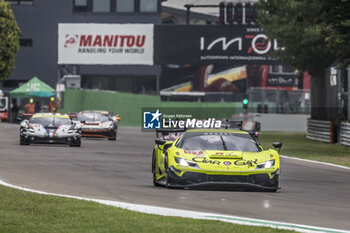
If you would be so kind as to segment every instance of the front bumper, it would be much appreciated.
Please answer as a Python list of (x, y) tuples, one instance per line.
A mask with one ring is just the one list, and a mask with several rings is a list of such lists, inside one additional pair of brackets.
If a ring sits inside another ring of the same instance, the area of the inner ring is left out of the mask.
[(80, 140), (80, 134), (76, 133), (73, 133), (75, 134), (64, 136), (59, 136), (59, 135), (54, 137), (44, 136), (40, 136), (29, 134), (22, 134), (21, 136), (23, 141), (30, 143), (40, 143), (59, 144), (70, 144)]
[(272, 174), (272, 178), (270, 178), (270, 175), (266, 173), (243, 175), (224, 175), (220, 174), (216, 175), (196, 172), (184, 172), (181, 177), (176, 174), (176, 170), (174, 167), (170, 167), (168, 175), (169, 175), (169, 180), (168, 187), (189, 188), (212, 188), (237, 189), (241, 188), (246, 189), (252, 189), (275, 190), (281, 188), (278, 186), (279, 174), (279, 168)]
[(112, 130), (108, 129), (82, 129), (82, 133), (81, 136), (85, 137), (102, 138), (114, 138), (115, 136), (115, 131), (113, 128)]

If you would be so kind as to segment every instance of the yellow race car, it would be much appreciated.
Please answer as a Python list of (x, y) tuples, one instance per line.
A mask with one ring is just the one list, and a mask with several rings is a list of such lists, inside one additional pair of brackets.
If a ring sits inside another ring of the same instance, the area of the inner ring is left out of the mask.
[[(153, 182), (155, 186), (161, 186), (179, 188), (207, 188), (234, 189), (276, 191), (279, 187), (280, 161), (278, 152), (273, 149), (265, 150), (261, 147), (253, 133), (249, 133), (245, 131), (232, 129), (192, 129), (188, 130), (169, 130), (169, 132), (163, 132), (163, 136), (155, 140), (156, 144), (154, 148), (152, 162)], [(276, 142), (272, 145), (279, 150), (282, 146), (282, 143)]]

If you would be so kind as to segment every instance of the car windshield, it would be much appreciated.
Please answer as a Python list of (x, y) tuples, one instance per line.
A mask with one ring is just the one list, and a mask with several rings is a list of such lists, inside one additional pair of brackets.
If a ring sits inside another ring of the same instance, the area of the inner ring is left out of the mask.
[(83, 112), (85, 113), (81, 113), (77, 114), (77, 120), (82, 121), (94, 121), (92, 122), (99, 121), (104, 122), (109, 121), (109, 118), (106, 116), (99, 113), (93, 112)]
[(6, 99), (2, 98), (0, 98), (0, 108), (4, 108), (6, 104)]
[(251, 136), (247, 134), (231, 133), (211, 133), (186, 132), (181, 138), (178, 143), (177, 146), (182, 149), (189, 150), (222, 150), (239, 151), (252, 152), (256, 152), (260, 151), (259, 147), (255, 141), (253, 140)]
[(69, 118), (57, 117), (32, 117), (29, 121), (30, 124), (40, 124), (44, 126), (44, 127), (53, 126), (67, 125), (71, 125), (72, 123), (70, 119)]

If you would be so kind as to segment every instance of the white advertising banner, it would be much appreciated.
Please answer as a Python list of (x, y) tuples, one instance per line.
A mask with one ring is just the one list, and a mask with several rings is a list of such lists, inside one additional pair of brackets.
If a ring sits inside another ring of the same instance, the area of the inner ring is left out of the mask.
[(153, 65), (153, 58), (154, 52), (153, 39), (154, 35), (153, 30), (153, 24), (67, 24), (65, 23), (58, 26), (58, 64), (83, 64), (114, 65), (121, 65), (125, 64), (138, 65)]

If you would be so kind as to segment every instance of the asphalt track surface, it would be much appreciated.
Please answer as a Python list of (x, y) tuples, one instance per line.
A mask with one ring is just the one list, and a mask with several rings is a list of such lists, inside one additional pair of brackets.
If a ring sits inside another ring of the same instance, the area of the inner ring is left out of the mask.
[(1, 123), (0, 128), (0, 179), (14, 185), (54, 193), (125, 202), (158, 206), (238, 216), (340, 229), (350, 230), (350, 170), (289, 159), (281, 158), (281, 171), (280, 184), (282, 189), (275, 193), (255, 192), (168, 189), (153, 186), (151, 168), (151, 156), (155, 135), (151, 133), (144, 133), (138, 128), (119, 128), (118, 141), (111, 141), (99, 139), (83, 139), (81, 148), (74, 148), (62, 145), (41, 145), (19, 146), (19, 126)]

